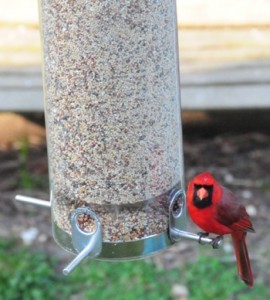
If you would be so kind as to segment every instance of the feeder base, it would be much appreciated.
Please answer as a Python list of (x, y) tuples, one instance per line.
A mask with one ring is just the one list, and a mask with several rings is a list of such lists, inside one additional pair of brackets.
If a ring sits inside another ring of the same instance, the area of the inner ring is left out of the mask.
[[(112, 260), (116, 261), (123, 260), (133, 260), (156, 254), (157, 252), (166, 249), (174, 243), (170, 239), (167, 231), (165, 232), (140, 239), (140, 240), (124, 242), (102, 242), (102, 250), (100, 254), (96, 259), (101, 260)], [(60, 228), (54, 222), (53, 227), (53, 232), (54, 238), (60, 247), (64, 247), (62, 246), (65, 245), (65, 250), (75, 254), (76, 252), (72, 244), (71, 235)]]

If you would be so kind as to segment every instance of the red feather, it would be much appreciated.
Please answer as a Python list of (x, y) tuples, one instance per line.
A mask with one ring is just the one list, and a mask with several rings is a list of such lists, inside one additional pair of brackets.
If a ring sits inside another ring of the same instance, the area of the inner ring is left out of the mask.
[[(234, 246), (237, 263), (239, 277), (249, 286), (253, 286), (253, 277), (248, 252), (245, 240), (246, 232), (254, 232), (252, 224), (244, 206), (239, 203), (232, 192), (220, 185), (209, 172), (205, 172), (198, 175), (189, 182), (187, 193), (187, 207), (191, 218), (200, 228), (209, 233), (213, 233), (218, 235), (231, 234)], [(202, 192), (202, 188), (208, 190), (207, 192)]]
[(236, 231), (232, 233), (232, 238), (234, 246), (237, 264), (238, 274), (241, 279), (249, 286), (252, 287), (253, 285), (253, 276), (250, 263), (249, 256), (245, 240), (246, 234), (245, 232), (237, 231)]

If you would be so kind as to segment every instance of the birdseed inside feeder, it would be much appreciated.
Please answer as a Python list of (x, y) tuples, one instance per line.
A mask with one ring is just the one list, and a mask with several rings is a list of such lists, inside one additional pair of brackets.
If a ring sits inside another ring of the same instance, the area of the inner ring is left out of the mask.
[(171, 245), (179, 236), (178, 231), (185, 228), (185, 196), (183, 190), (183, 159), (180, 108), (179, 64), (178, 57), (176, 9), (174, 0), (95, 0), (90, 1), (80, 0), (40, 0), (41, 27), (43, 50), (43, 65), (44, 95), (50, 178), (52, 219), (54, 238), (60, 246), (71, 252), (80, 254), (65, 271), (66, 274), (87, 255), (101, 259), (128, 259), (142, 257), (152, 254)]

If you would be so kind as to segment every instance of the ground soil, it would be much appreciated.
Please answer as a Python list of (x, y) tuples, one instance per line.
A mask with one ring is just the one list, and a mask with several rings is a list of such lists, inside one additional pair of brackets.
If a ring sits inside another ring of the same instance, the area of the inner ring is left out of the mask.
[[(220, 112), (184, 114), (184, 152), (186, 181), (190, 180), (195, 174), (205, 170), (210, 170), (220, 182), (232, 190), (246, 207), (251, 216), (256, 232), (255, 234), (249, 234), (247, 240), (256, 277), (270, 278), (270, 252), (269, 248), (270, 240), (269, 230), (270, 220), (268, 215), (270, 204), (270, 126), (268, 111), (254, 111), (250, 112)], [(64, 263), (72, 258), (71, 254), (66, 253), (55, 244), (51, 232), (51, 224), (50, 209), (42, 208), (15, 202), (14, 198), (16, 194), (28, 195), (44, 199), (49, 199), (47, 154), (46, 145), (29, 150), (27, 162), (23, 162), (22, 153), (16, 150), (0, 151), (0, 203), (1, 207), (0, 216), (0, 237), (13, 237), (23, 241), (22, 237), (29, 229), (34, 228), (37, 234), (30, 246), (35, 249), (42, 249), (57, 255)], [(166, 268), (177, 266), (187, 260), (194, 261), (200, 248), (209, 249), (209, 254), (222, 257), (224, 251), (231, 252), (230, 239), (225, 239), (223, 250), (213, 250), (208, 246), (198, 246), (195, 242), (183, 241), (158, 255), (153, 258), (154, 262)], [(35, 188), (31, 190), (23, 189), (24, 168), (35, 178), (40, 179)], [(197, 232), (198, 228), (188, 221), (188, 230)], [(44, 118), (39, 118), (35, 115), (31, 117), (42, 123)]]

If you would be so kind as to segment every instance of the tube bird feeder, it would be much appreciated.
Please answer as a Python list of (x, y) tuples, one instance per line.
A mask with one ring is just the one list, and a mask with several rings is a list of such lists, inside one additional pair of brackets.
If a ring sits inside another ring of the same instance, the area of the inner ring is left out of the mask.
[(51, 197), (50, 202), (52, 214), (53, 234), (56, 241), (62, 248), (78, 255), (64, 271), (66, 275), (86, 256), (109, 260), (116, 260), (140, 258), (166, 248), (177, 240), (185, 228), (185, 204), (180, 95), (176, 8), (174, 0), (49, 0), (40, 0), (41, 31), (43, 48), (43, 68), (44, 98), (47, 134)]

